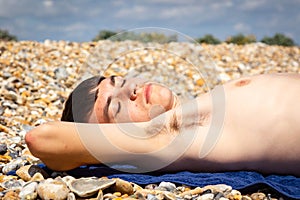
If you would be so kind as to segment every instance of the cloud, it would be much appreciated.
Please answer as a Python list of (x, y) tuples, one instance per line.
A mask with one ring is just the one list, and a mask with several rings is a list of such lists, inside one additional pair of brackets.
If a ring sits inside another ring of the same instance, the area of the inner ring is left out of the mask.
[(31, 12), (35, 11), (36, 5), (33, 4), (33, 5), (29, 7), (26, 3), (25, 1), (12, 0), (8, 1), (4, 0), (0, 0), (0, 16), (9, 18), (12, 17), (23, 16), (28, 14)]
[(195, 5), (193, 6), (189, 5), (185, 5), (185, 6), (169, 8), (166, 8), (162, 10), (161, 11), (158, 15), (160, 18), (165, 19), (169, 19), (184, 18), (188, 17), (188, 18), (192, 16), (192, 14), (196, 14), (201, 15), (201, 14), (204, 10), (205, 9), (201, 6), (197, 6)]
[(172, 1), (170, 0), (156, 1), (150, 1), (138, 1), (133, 5), (128, 5), (117, 2), (112, 4), (119, 9), (115, 13), (114, 17), (120, 19), (132, 19), (140, 21), (144, 20), (151, 21), (158, 21), (156, 20), (168, 21), (168, 25), (170, 22), (173, 24), (178, 22), (187, 24), (202, 21), (209, 19), (214, 19), (220, 17), (225, 9), (228, 9), (233, 6), (232, 0), (227, 0), (220, 2), (212, 2), (208, 0), (197, 1), (193, 0), (187, 1)]
[(166, 0), (148, 0), (148, 3), (155, 4), (160, 4), (175, 5), (184, 5), (197, 3), (197, 1), (200, 2), (199, 0), (188, 0), (182, 1)]
[(233, 3), (231, 0), (223, 0), (225, 1), (212, 2), (212, 4), (210, 6), (212, 10), (217, 11), (218, 11), (226, 9), (233, 7), (234, 4)]
[(43, 1), (44, 6), (48, 8), (53, 6), (53, 1), (51, 0), (45, 0), (47, 1)]
[(249, 33), (251, 31), (251, 27), (248, 25), (244, 23), (240, 22), (234, 25), (234, 30), (238, 32), (245, 33)]
[(163, 20), (168, 20), (177, 23), (179, 22), (185, 24), (195, 24), (216, 19), (221, 17), (226, 11), (226, 9), (230, 8), (232, 5), (231, 0), (226, 0), (228, 1), (209, 3), (211, 2), (204, 3), (199, 1), (194, 4), (186, 4), (179, 6), (171, 6), (171, 5), (163, 7), (158, 11), (156, 13), (156, 18)]
[(300, 13), (296, 15), (298, 16), (294, 17), (296, 18), (294, 19), (298, 22), (300, 22)]
[(113, 15), (117, 18), (137, 18), (141, 17), (146, 14), (145, 11), (146, 13), (146, 8), (144, 6), (138, 5), (136, 5), (132, 7), (129, 7), (121, 9), (115, 13), (117, 14)]
[(63, 31), (66, 32), (74, 32), (83, 31), (89, 28), (89, 25), (86, 24), (81, 22), (77, 22), (79, 23), (74, 23), (67, 26), (63, 28)]
[(243, 3), (238, 7), (242, 10), (246, 10), (249, 11), (259, 9), (257, 8), (262, 8), (266, 5), (267, 1), (265, 0), (251, 0), (249, 1), (243, 1)]

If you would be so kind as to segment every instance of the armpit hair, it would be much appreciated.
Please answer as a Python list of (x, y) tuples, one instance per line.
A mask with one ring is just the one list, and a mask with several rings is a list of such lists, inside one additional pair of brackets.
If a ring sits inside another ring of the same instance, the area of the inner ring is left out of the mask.
[(170, 117), (170, 121), (169, 121), (164, 118), (157, 118), (153, 119), (151, 124), (145, 129), (146, 133), (150, 135), (163, 134), (178, 134), (184, 129), (190, 129), (195, 128), (199, 126), (204, 126), (208, 124), (209, 124), (210, 114), (208, 113), (203, 113), (199, 116), (200, 115), (196, 113), (191, 116), (183, 116), (175, 111), (175, 112), (172, 113)]
[(177, 114), (176, 113), (175, 111), (172, 115), (171, 120), (169, 124), (169, 129), (171, 133), (180, 133), (181, 130), (186, 129), (192, 129), (201, 126), (205, 126), (209, 124), (210, 118), (211, 117), (210, 113), (201, 113), (199, 116), (199, 113), (194, 113), (191, 115), (185, 116), (187, 115), (182, 116)]
[(151, 135), (155, 136), (154, 135), (162, 133), (163, 128), (164, 130), (165, 125), (157, 124), (151, 124), (151, 125), (145, 128), (145, 131), (147, 135)]
[(151, 120), (151, 124), (145, 129), (146, 133), (150, 135), (161, 134), (177, 134), (180, 132), (181, 126), (181, 121), (180, 119), (181, 117), (182, 116), (175, 112), (170, 113), (170, 118), (167, 117), (167, 115), (162, 115)]
[(179, 117), (176, 113), (175, 111), (172, 115), (171, 120), (169, 124), (169, 129), (171, 133), (179, 133), (181, 128), (181, 123), (178, 118)]
[(153, 119), (152, 119), (150, 124), (145, 129), (146, 134), (150, 135), (154, 135), (153, 136), (157, 134), (167, 133), (168, 132), (167, 129), (166, 120), (164, 118), (158, 117)]

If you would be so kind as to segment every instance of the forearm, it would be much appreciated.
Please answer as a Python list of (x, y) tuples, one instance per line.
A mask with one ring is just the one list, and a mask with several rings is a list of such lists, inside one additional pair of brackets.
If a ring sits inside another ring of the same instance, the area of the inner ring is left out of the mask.
[(133, 160), (138, 160), (141, 156), (146, 158), (148, 153), (156, 151), (164, 142), (169, 140), (164, 133), (161, 138), (159, 134), (151, 134), (145, 130), (148, 128), (151, 122), (126, 124), (87, 124), (63, 122), (51, 122), (42, 125), (34, 129), (27, 133), (25, 139), (29, 149), (33, 155), (39, 158), (50, 168), (57, 170), (68, 170), (77, 167), (81, 165), (101, 163), (107, 164), (114, 163), (129, 163)]

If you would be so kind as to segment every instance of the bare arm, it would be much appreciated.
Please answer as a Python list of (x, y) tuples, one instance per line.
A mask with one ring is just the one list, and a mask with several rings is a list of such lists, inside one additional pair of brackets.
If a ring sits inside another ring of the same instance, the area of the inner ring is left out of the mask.
[[(27, 133), (25, 139), (28, 146), (33, 155), (39, 158), (50, 168), (61, 171), (72, 169), (81, 165), (102, 163), (107, 164), (132, 164), (138, 167), (140, 172), (144, 172), (158, 170), (167, 166), (180, 158), (195, 139), (196, 132), (183, 131), (181, 114), (182, 110), (181, 109), (171, 110), (148, 122), (113, 124), (88, 124), (64, 122), (51, 122), (41, 125)], [(188, 127), (196, 123), (195, 110), (190, 108), (190, 112), (184, 112), (195, 120), (190, 120), (191, 123), (185, 125)], [(152, 165), (148, 163), (157, 163), (157, 165)], [(181, 168), (176, 165), (174, 169)]]
[[(121, 128), (119, 124), (88, 124), (64, 122), (50, 122), (39, 126), (27, 133), (25, 137), (26, 142), (32, 154), (41, 159), (50, 169), (61, 171), (72, 169), (85, 164), (116, 163), (126, 162), (136, 158), (136, 156), (156, 151), (164, 143), (169, 140), (169, 135), (165, 134), (157, 135), (149, 128), (150, 122), (140, 123), (122, 124)], [(129, 129), (134, 132), (128, 134)], [(159, 130), (162, 134), (162, 129)]]

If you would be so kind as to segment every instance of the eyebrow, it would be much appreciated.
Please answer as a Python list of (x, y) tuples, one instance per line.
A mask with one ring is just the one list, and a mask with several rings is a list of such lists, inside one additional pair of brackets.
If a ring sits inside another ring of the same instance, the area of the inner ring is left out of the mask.
[(118, 102), (118, 110), (116, 112), (115, 117), (118, 115), (121, 109), (121, 104), (122, 103)]
[(110, 77), (111, 83), (114, 87), (115, 85), (115, 77), (117, 76), (114, 75)]
[(107, 101), (103, 110), (103, 114), (105, 121), (108, 121), (109, 123), (109, 118), (108, 111), (111, 101), (111, 96), (107, 98)]
[(123, 87), (126, 82), (126, 79), (124, 79), (120, 87)]

